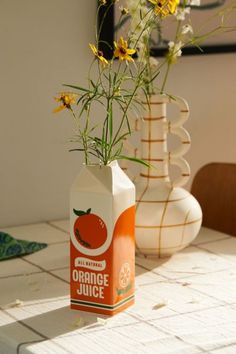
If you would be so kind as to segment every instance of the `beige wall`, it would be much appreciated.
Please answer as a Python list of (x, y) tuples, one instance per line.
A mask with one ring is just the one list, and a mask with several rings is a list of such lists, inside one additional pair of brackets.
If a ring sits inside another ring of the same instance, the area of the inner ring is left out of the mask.
[(202, 166), (210, 162), (231, 162), (236, 163), (236, 58), (236, 53), (231, 54), (211, 55), (188, 57), (183, 58), (180, 63), (173, 68), (169, 85), (169, 90), (185, 98), (188, 102), (190, 106), (190, 118), (188, 123), (186, 123), (186, 127), (190, 133), (192, 141), (192, 146), (186, 157), (191, 166), (192, 176), (190, 182), (198, 169)]
[[(19, 0), (1, 0), (0, 29), (1, 54), (0, 59), (0, 91), (1, 102), (0, 123), (0, 227), (68, 217), (68, 199), (69, 187), (81, 164), (81, 156), (68, 152), (68, 145), (66, 141), (72, 134), (72, 125), (67, 115), (54, 116), (51, 112), (54, 106), (53, 95), (60, 90), (60, 83), (85, 83), (87, 68), (91, 57), (88, 48), (88, 42), (93, 40), (93, 28), (96, 0)], [(192, 167), (193, 173), (204, 164), (213, 161), (225, 161), (236, 162), (235, 154), (236, 150), (235, 132), (236, 128), (235, 109), (236, 75), (236, 54), (199, 57), (200, 56), (183, 58), (181, 63), (173, 68), (169, 88), (173, 93), (181, 95), (187, 99), (191, 108), (191, 121), (186, 125), (192, 137), (192, 148), (187, 157)]]

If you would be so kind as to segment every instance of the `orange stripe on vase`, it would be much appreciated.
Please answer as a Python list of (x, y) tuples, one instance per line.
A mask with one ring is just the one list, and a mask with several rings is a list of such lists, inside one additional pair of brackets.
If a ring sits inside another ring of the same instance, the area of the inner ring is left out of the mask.
[(147, 102), (140, 102), (143, 104), (148, 106), (151, 105), (162, 105), (165, 103), (163, 102), (149, 102), (145, 101)]
[(148, 143), (159, 143), (167, 141), (165, 140), (167, 139), (155, 139), (151, 140), (147, 139), (141, 139), (141, 142)]
[(165, 116), (160, 116), (162, 117), (144, 117), (143, 120), (146, 121), (157, 121), (162, 120), (166, 118)]
[(169, 176), (167, 175), (155, 176), (147, 174), (140, 173), (141, 178), (142, 177), (154, 179), (159, 179), (166, 178)]
[(198, 218), (198, 219), (183, 223), (179, 224), (175, 224), (163, 225), (164, 224), (151, 226), (143, 225), (135, 225), (136, 228), (147, 229), (160, 229), (165, 228), (180, 227), (193, 224), (198, 222), (202, 220), (202, 218)]
[(142, 160), (148, 161), (161, 162), (165, 161), (165, 159), (151, 158), (142, 157)]

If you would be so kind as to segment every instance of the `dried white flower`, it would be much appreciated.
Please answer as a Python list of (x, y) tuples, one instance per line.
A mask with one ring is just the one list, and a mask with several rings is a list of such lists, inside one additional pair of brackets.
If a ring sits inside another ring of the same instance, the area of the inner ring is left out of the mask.
[(103, 325), (103, 326), (107, 324), (108, 320), (106, 319), (102, 319), (104, 318), (97, 317), (97, 323)]
[(182, 49), (181, 51), (182, 43), (180, 40), (178, 43), (173, 43), (175, 42), (171, 41), (168, 43), (169, 49), (169, 50), (173, 59), (182, 55)]
[(81, 317), (80, 317), (74, 321), (73, 326), (74, 327), (79, 328), (84, 326), (85, 322), (83, 318)]
[(192, 297), (191, 300), (190, 299), (187, 303), (193, 304), (197, 304), (201, 302), (201, 298), (199, 297)]
[(192, 284), (189, 282), (184, 282), (180, 284), (185, 287), (186, 286), (188, 286)]
[(24, 302), (18, 299), (15, 300), (15, 301), (4, 306), (5, 309), (9, 308), (20, 307), (24, 305)]
[(185, 19), (185, 16), (189, 14), (190, 14), (190, 7), (185, 7), (187, 8), (178, 8), (175, 13), (174, 15), (175, 15), (177, 20), (182, 21), (186, 20)]
[(187, 3), (187, 5), (196, 6), (200, 6), (201, 4), (201, 0), (188, 0)]
[(168, 300), (163, 300), (159, 301), (156, 305), (154, 305), (152, 309), (155, 310), (157, 310), (168, 305)]
[(159, 63), (157, 59), (151, 56), (150, 55), (149, 61), (150, 65), (152, 68), (156, 68), (157, 67)]
[(148, 16), (149, 11), (146, 0), (136, 1), (138, 0), (127, 0), (127, 8), (129, 9), (130, 19), (130, 31), (129, 36), (132, 42), (134, 42), (135, 43), (138, 39), (139, 53), (139, 57), (140, 61), (143, 61), (145, 56), (145, 52), (147, 38), (149, 38), (149, 28), (148, 23), (150, 16)]
[(191, 25), (187, 24), (185, 24), (182, 28), (181, 33), (184, 35), (190, 33), (190, 34), (193, 33), (193, 29)]

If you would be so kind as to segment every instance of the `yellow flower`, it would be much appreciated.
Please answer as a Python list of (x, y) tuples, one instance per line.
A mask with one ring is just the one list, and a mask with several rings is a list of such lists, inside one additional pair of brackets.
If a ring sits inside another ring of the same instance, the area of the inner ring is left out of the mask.
[(97, 49), (93, 44), (89, 44), (90, 47), (95, 57), (98, 58), (103, 65), (107, 65), (108, 63), (108, 61), (104, 58), (103, 53), (103, 52)]
[(137, 51), (133, 49), (129, 49), (128, 46), (127, 41), (124, 40), (121, 36), (118, 42), (114, 42), (115, 49), (114, 54), (114, 56), (119, 58), (120, 60), (134, 61), (134, 60), (130, 55), (134, 54)]
[(161, 16), (159, 17), (163, 18), (171, 14), (174, 14), (179, 3), (179, 0), (147, 0), (150, 2), (154, 5), (155, 5), (154, 10), (155, 14)]
[(105, 0), (101, 0), (99, 1), (101, 5), (106, 5), (107, 1)]
[(54, 98), (56, 101), (61, 103), (61, 105), (53, 110), (53, 113), (56, 113), (62, 111), (62, 110), (68, 108), (66, 109), (71, 109), (71, 105), (75, 103), (76, 101), (76, 95), (71, 93), (61, 93), (58, 97), (54, 97)]

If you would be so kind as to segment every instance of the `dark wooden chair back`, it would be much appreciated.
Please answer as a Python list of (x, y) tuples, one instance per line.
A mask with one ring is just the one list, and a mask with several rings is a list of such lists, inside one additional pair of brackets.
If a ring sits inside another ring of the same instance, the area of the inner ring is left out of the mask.
[(196, 198), (202, 207), (203, 215), (203, 226), (211, 228), (231, 235), (236, 236), (236, 164), (228, 163), (211, 163), (206, 165), (199, 170), (194, 178), (192, 185), (191, 192)]

